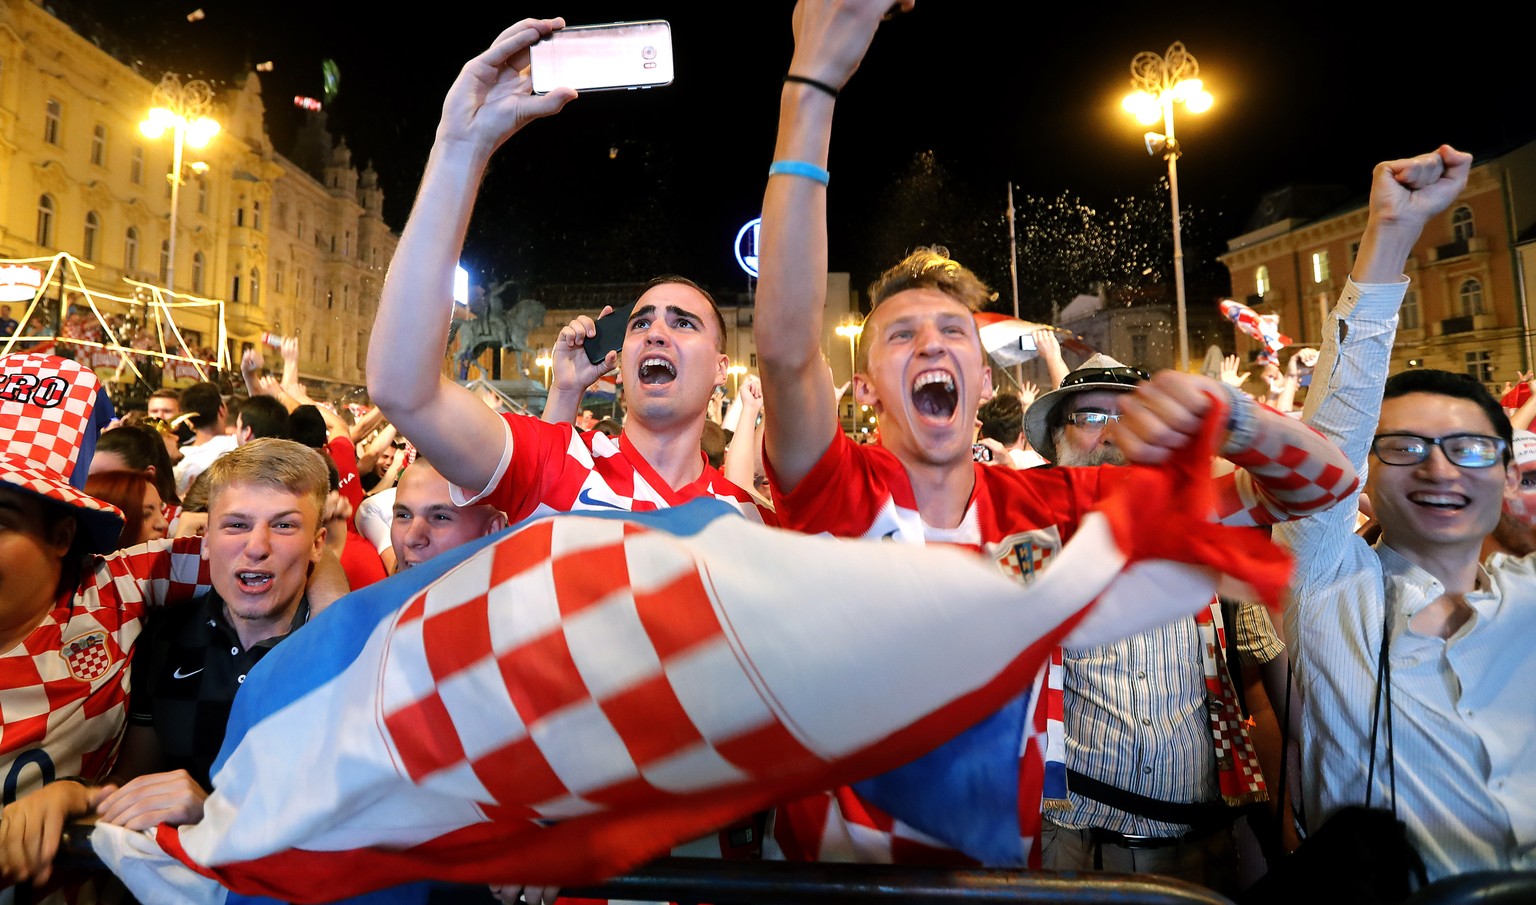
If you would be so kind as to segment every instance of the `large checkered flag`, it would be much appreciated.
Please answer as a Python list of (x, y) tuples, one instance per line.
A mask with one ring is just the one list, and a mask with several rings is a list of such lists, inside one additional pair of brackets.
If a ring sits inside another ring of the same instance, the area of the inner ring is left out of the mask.
[[(600, 880), (743, 815), (789, 798), (891, 769), (974, 724), (1029, 686), (1055, 643), (1098, 644), (1192, 612), (1209, 601), (1220, 568), (1276, 593), (1286, 570), (1266, 539), (1209, 524), (1171, 500), (1209, 477), (1206, 457), (1190, 452), (1178, 469), (1136, 469), (1102, 512), (1090, 513), (1051, 569), (1026, 589), (965, 551), (808, 537), (757, 525), (712, 500), (658, 513), (546, 517), (424, 564), (340, 601), (266, 657), (241, 689), (201, 824), (140, 833), (98, 826), (95, 848), (143, 901), (221, 902), (229, 889), (297, 902), (326, 901), (416, 879), (572, 885)], [(1183, 534), (1202, 552), (1193, 565), (1148, 557), (1180, 555), (1168, 538)], [(1139, 526), (1130, 509), (1155, 504), (1167, 517)]]

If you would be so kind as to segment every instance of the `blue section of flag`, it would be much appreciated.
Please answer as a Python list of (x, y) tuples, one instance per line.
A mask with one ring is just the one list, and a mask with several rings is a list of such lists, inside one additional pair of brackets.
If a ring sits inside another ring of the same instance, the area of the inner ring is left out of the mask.
[(1023, 737), (1030, 695), (1026, 692), (980, 723), (926, 755), (899, 768), (855, 785), (854, 791), (890, 815), (991, 867), (1024, 866), (1024, 853), (1020, 844), (1019, 805), (1020, 742)]

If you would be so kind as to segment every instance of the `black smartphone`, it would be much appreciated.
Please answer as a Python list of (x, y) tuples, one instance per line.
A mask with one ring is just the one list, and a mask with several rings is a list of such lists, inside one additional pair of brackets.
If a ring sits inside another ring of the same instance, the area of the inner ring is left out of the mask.
[(585, 340), (584, 345), (589, 361), (595, 365), (602, 363), (608, 352), (620, 350), (627, 332), (627, 325), (634, 308), (634, 302), (629, 302), (595, 321), (596, 335)]

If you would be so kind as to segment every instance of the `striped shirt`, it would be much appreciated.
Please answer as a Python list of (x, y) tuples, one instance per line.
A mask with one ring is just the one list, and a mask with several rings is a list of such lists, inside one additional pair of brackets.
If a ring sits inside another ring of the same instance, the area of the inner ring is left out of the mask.
[[(1391, 622), (1389, 647), (1397, 810), (1432, 879), (1466, 871), (1536, 869), (1536, 722), (1531, 719), (1530, 689), (1536, 686), (1536, 561), (1494, 555), (1483, 566), (1477, 589), (1465, 597), (1473, 615), (1450, 640), (1421, 634), (1408, 627), (1408, 619), (1445, 593), (1437, 579), (1384, 544), (1373, 549), (1354, 535), (1356, 504), (1343, 504), (1313, 518), (1275, 527), (1275, 537), (1293, 550), (1298, 565), (1285, 625), (1301, 700), (1305, 823), (1314, 830), (1341, 807), (1364, 803), (1377, 656), (1385, 622)], [(1363, 477), (1380, 405), (1400, 303), (1408, 283), (1359, 285), (1349, 282), (1329, 321), (1304, 418), (1340, 445)], [(1389, 803), (1385, 732), (1379, 741), (1372, 804)]]
[[(1064, 705), (1068, 765), (1072, 770), (1127, 791), (1168, 802), (1209, 802), (1219, 798), (1199, 632), (1195, 620), (1186, 618), (1099, 648), (1064, 649)], [(1050, 815), (1054, 823), (1073, 828), (1097, 827), (1129, 835), (1168, 837), (1185, 834), (1192, 828), (1139, 817), (1070, 792), (1073, 811)], [(1284, 650), (1263, 607), (1242, 602), (1234, 608), (1238, 658), (1248, 665), (1269, 662)]]

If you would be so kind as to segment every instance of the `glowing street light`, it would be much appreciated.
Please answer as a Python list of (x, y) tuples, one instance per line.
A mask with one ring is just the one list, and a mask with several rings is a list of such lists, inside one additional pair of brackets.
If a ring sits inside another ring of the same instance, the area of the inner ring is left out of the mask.
[(535, 364), (543, 369), (544, 373), (544, 385), (547, 390), (550, 385), (550, 369), (553, 362), (549, 351), (541, 348), (535, 360)]
[[(179, 190), (184, 180), (182, 174), (184, 147), (199, 149), (207, 146), (221, 128), (220, 124), (208, 115), (212, 108), (213, 90), (205, 80), (192, 80), (183, 84), (174, 73), (166, 73), (153, 91), (150, 112), (140, 124), (141, 133), (150, 140), (157, 140), (170, 131), (173, 137), (173, 163), (171, 172), (167, 176), (171, 186), (170, 230), (166, 276), (167, 288), (174, 288)], [(189, 166), (199, 176), (208, 170), (207, 164), (197, 160)]]
[(1174, 42), (1163, 57), (1151, 52), (1140, 52), (1131, 62), (1131, 82), (1135, 91), (1123, 99), (1122, 107), (1144, 125), (1152, 125), (1162, 118), (1164, 133), (1149, 131), (1144, 136), (1148, 153), (1153, 156), (1161, 152), (1168, 163), (1171, 197), (1180, 370), (1189, 371), (1188, 338), (1176, 163), (1183, 152), (1175, 136), (1173, 109), (1175, 102), (1182, 103), (1190, 113), (1202, 113), (1213, 105), (1213, 96), (1203, 89), (1197, 61), (1180, 42)]

